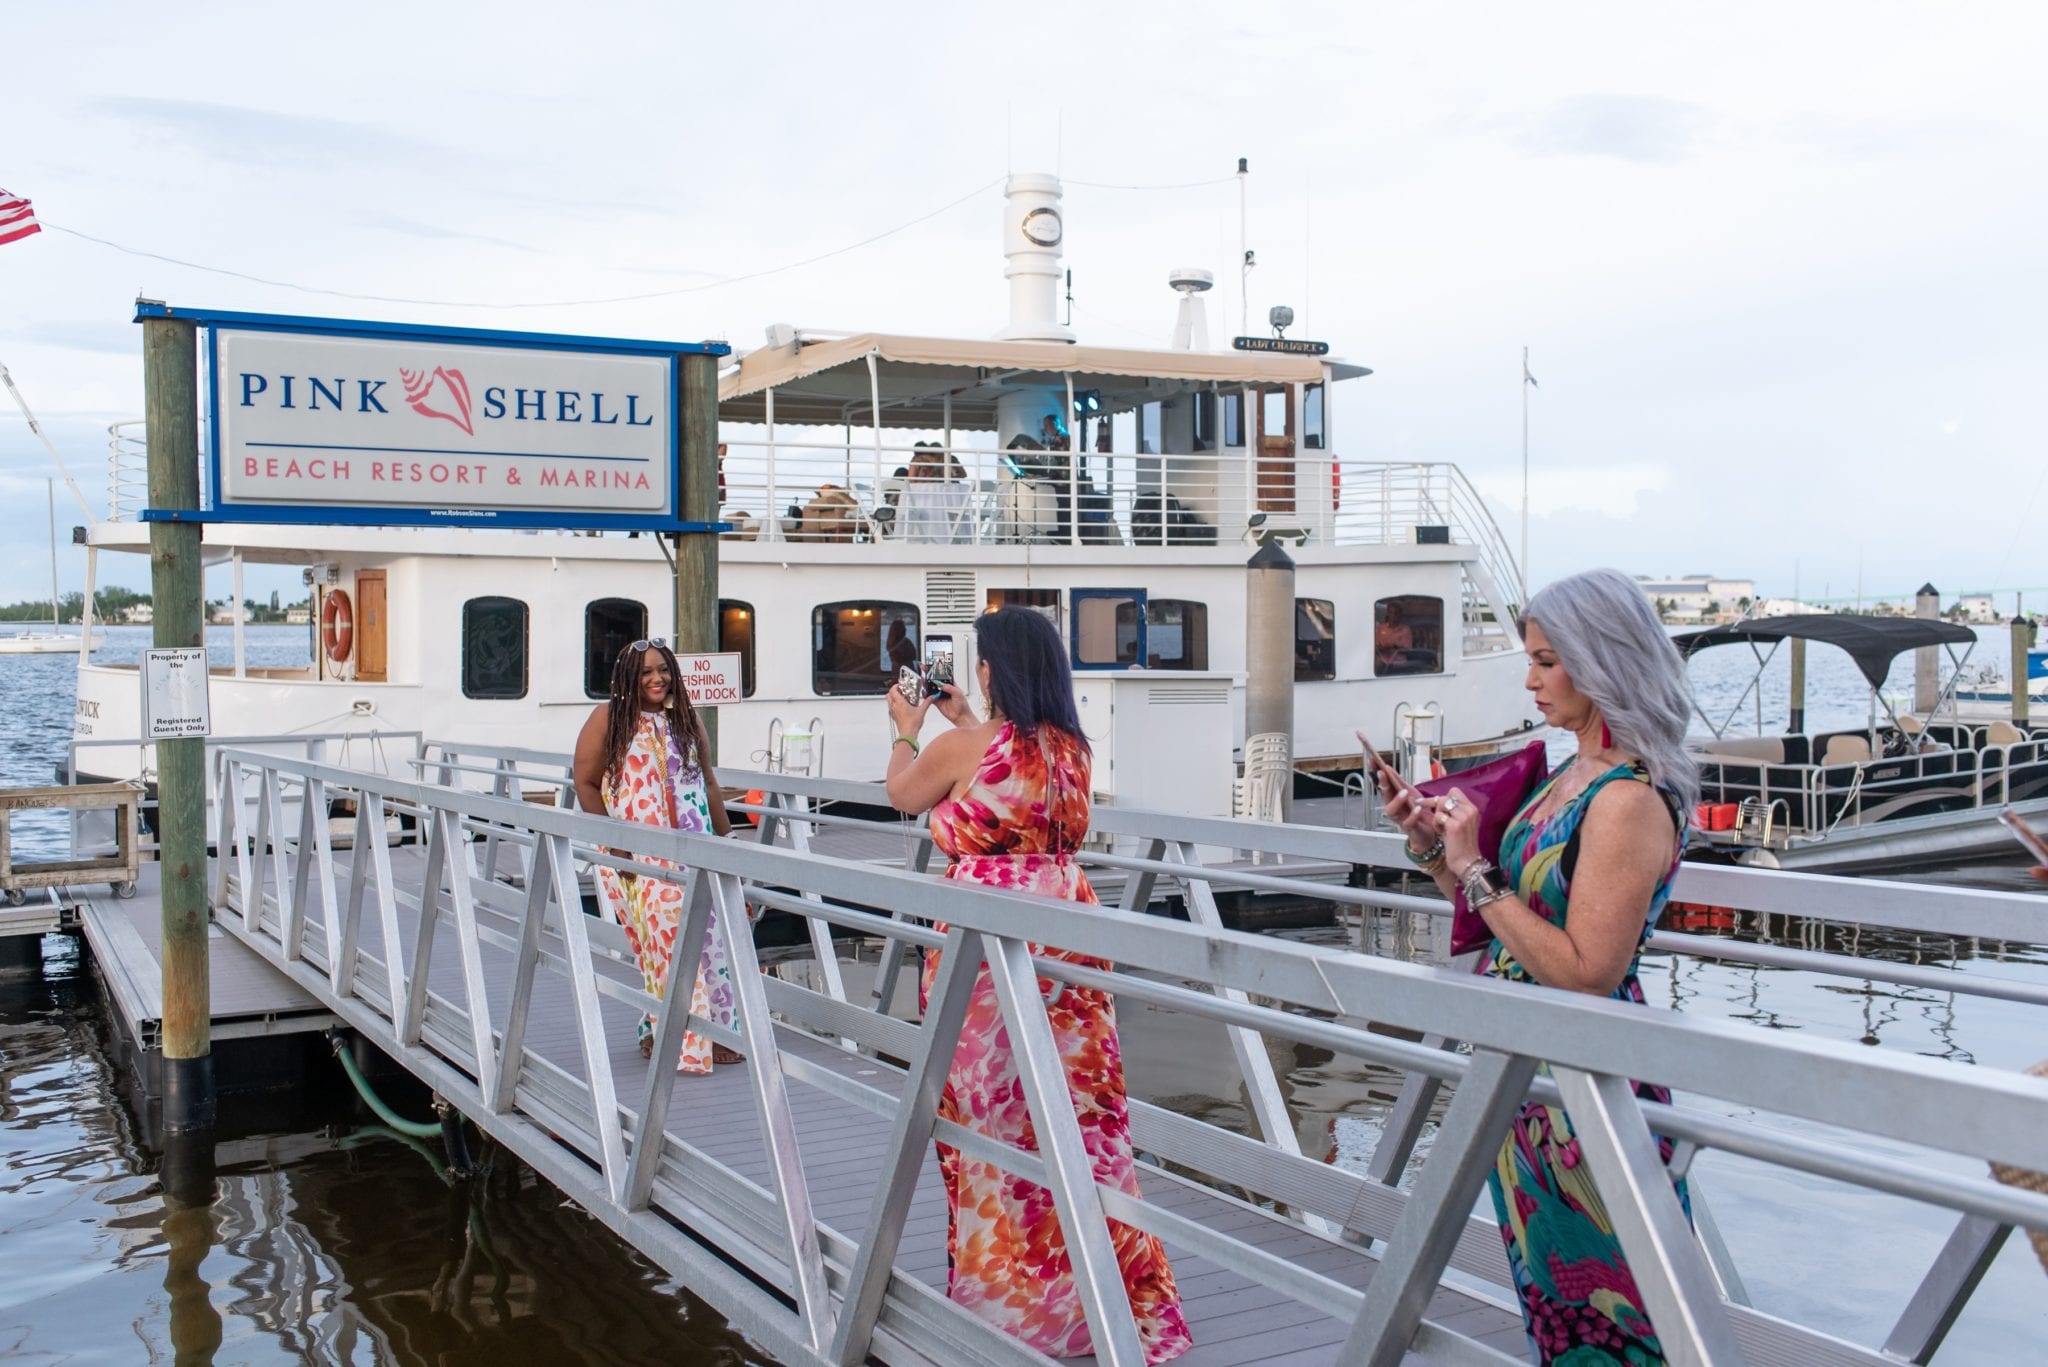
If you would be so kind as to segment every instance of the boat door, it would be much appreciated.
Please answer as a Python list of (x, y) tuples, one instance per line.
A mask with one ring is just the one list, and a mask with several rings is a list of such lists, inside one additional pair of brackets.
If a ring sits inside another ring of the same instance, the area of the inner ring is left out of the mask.
[(1256, 485), (1257, 509), (1263, 512), (1293, 513), (1296, 509), (1295, 422), (1292, 386), (1282, 385), (1257, 390), (1257, 462)]
[(357, 680), (383, 683), (387, 678), (387, 593), (386, 570), (359, 570), (355, 576), (357, 595)]
[(1146, 590), (1138, 589), (1076, 589), (1071, 590), (1071, 621), (1070, 644), (1071, 664), (1077, 670), (1125, 669), (1145, 664), (1148, 658), (1146, 636), (1147, 617)]

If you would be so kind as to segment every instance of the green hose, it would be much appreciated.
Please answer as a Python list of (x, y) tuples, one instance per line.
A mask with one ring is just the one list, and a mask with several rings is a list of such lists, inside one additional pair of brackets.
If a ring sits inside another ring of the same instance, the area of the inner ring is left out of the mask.
[(362, 1099), (385, 1124), (402, 1134), (418, 1138), (441, 1138), (442, 1128), (438, 1123), (408, 1121), (389, 1108), (376, 1093), (361, 1072), (345, 1042), (337, 1035), (333, 1041), (334, 1051), (349, 1079)]

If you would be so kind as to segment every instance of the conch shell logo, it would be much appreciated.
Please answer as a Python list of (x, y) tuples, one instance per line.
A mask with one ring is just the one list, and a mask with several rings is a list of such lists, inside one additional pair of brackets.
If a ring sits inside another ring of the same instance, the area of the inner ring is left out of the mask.
[(446, 420), (460, 427), (466, 434), (474, 436), (470, 387), (462, 371), (445, 367), (437, 367), (431, 372), (401, 368), (399, 372), (406, 401), (413, 411), (426, 417)]

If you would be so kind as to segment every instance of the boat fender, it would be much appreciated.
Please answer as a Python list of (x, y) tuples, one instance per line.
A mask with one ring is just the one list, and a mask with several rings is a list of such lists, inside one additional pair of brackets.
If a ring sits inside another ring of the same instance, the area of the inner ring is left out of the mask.
[(337, 664), (344, 663), (350, 658), (353, 642), (352, 606), (346, 590), (336, 588), (326, 592), (322, 613), (322, 642), (327, 658)]

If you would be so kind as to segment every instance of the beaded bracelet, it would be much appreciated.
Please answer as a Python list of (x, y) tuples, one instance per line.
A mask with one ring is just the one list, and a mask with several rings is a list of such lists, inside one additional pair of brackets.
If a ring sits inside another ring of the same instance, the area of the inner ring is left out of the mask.
[(1418, 867), (1427, 870), (1442, 862), (1445, 854), (1444, 841), (1439, 837), (1432, 846), (1420, 852), (1415, 851), (1405, 840), (1402, 848), (1410, 862)]

